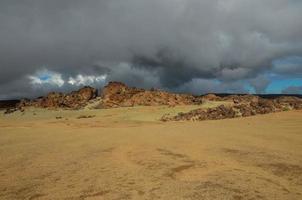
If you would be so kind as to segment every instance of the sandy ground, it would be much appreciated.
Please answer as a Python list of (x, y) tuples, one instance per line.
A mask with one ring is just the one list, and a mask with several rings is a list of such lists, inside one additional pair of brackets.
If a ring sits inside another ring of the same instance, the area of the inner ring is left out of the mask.
[[(49, 111), (34, 109), (27, 110), (25, 114), (19, 112), (9, 115), (0, 114), (0, 199), (170, 199), (230, 199), (235, 200), (246, 199), (250, 200), (267, 199), (302, 199), (302, 111), (292, 111), (252, 117), (215, 121), (191, 122), (172, 122), (164, 123), (157, 120), (165, 113), (175, 113), (193, 109), (185, 106), (172, 108), (164, 107), (143, 107), (100, 110), (66, 111)], [(82, 115), (95, 115), (94, 117), (77, 119)]]

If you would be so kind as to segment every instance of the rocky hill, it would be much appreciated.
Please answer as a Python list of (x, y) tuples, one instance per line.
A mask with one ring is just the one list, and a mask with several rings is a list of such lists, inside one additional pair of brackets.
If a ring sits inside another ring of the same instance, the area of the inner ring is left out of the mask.
[(121, 107), (138, 106), (151, 106), (168, 105), (172, 106), (179, 105), (184, 105), (201, 104), (203, 100), (199, 97), (196, 97), (192, 95), (180, 94), (176, 94), (162, 91), (154, 89), (148, 90), (140, 89), (133, 87), (129, 87), (122, 83), (118, 82), (111, 82), (106, 86), (105, 86), (103, 90), (101, 95), (102, 99), (100, 106), (102, 108)]
[(72, 93), (65, 94), (58, 92), (52, 92), (47, 95), (48, 96), (38, 98), (33, 100), (24, 99), (23, 98), (19, 104), (17, 104), (17, 108), (21, 109), (24, 107), (32, 106), (36, 107), (47, 108), (63, 108), (78, 109), (82, 108), (87, 104), (89, 100), (96, 98), (98, 94), (96, 89), (87, 86), (80, 89), (81, 90), (70, 92)]
[(210, 101), (221, 102), (218, 107), (204, 109), (200, 108), (186, 113), (180, 113), (175, 116), (163, 116), (162, 121), (198, 120), (208, 120), (250, 116), (258, 114), (263, 114), (288, 110), (297, 109), (302, 109), (302, 98), (291, 96), (279, 96), (272, 98), (265, 98), (254, 95), (232, 95), (220, 96), (213, 94), (209, 94), (202, 96), (195, 96), (188, 94), (179, 94), (171, 93), (155, 89), (147, 90), (134, 87), (129, 87), (123, 83), (119, 82), (109, 82), (101, 91), (100, 96), (99, 97), (97, 89), (87, 86), (75, 91), (66, 94), (58, 92), (52, 92), (45, 96), (33, 100), (23, 99), (13, 108), (8, 108), (6, 113), (10, 113), (19, 110), (23, 111), (25, 107), (36, 107), (52, 109), (62, 108), (65, 109), (71, 109), (92, 108), (102, 109), (103, 108), (128, 107), (137, 106), (155, 106), (166, 105), (170, 106), (185, 105), (199, 105)]
[(108, 108), (119, 107), (142, 106), (150, 106), (167, 105), (171, 106), (180, 105), (202, 104), (202, 98), (191, 95), (181, 94), (176, 94), (158, 90), (154, 89), (148, 90), (141, 89), (133, 87), (129, 87), (123, 83), (119, 82), (109, 82), (102, 90), (100, 97), (98, 97), (98, 93), (97, 89), (87, 86), (82, 88), (77, 91), (65, 94), (60, 92), (52, 92), (47, 95), (46, 96), (31, 100), (27, 99), (23, 99), (17, 104), (16, 109), (22, 110), (23, 108), (32, 106), (33, 107), (47, 108), (54, 109), (58, 108), (75, 109), (80, 109), (93, 102), (96, 105), (95, 108)]

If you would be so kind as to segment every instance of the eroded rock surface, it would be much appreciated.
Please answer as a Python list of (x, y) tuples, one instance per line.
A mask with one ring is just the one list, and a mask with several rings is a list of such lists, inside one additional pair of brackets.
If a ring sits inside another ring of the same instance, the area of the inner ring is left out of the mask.
[(120, 107), (143, 106), (155, 106), (166, 105), (170, 106), (183, 105), (198, 105), (204, 102), (215, 101), (221, 101), (221, 104), (227, 103), (225, 104), (214, 108), (198, 109), (185, 113), (180, 113), (174, 116), (163, 115), (162, 121), (200, 120), (212, 120), (239, 117), (245, 117), (260, 114), (265, 114), (275, 112), (297, 109), (302, 109), (302, 99), (297, 97), (285, 96), (268, 99), (253, 95), (230, 95), (223, 97), (218, 96), (214, 94), (209, 94), (202, 96), (195, 96), (187, 94), (176, 94), (154, 89), (148, 90), (133, 87), (129, 87), (123, 83), (119, 82), (110, 82), (102, 89), (101, 96), (97, 98), (98, 93), (96, 89), (88, 86), (82, 88), (76, 91), (66, 94), (58, 92), (51, 92), (46, 96), (35, 99), (34, 100), (24, 99), (20, 101), (15, 108), (9, 108), (4, 114), (8, 114), (18, 110), (23, 111), (25, 107), (31, 106), (36, 107), (54, 109), (60, 108), (71, 109), (80, 109), (89, 104), (93, 108), (109, 108)]
[(47, 95), (48, 96), (38, 98), (33, 100), (23, 99), (16, 107), (21, 108), (31, 106), (45, 108), (63, 108), (78, 109), (83, 107), (87, 105), (88, 101), (97, 97), (97, 90), (91, 87), (86, 86), (76, 91), (70, 92), (72, 93), (65, 94), (58, 92), (52, 92)]
[(179, 113), (175, 116), (169, 117), (171, 116), (164, 115), (161, 120), (164, 121), (183, 121), (194, 120), (192, 121), (199, 120), (197, 121), (206, 120), (213, 120), (230, 118), (241, 117), (246, 117), (255, 115), (260, 114), (266, 114), (276, 112), (298, 109), (302, 109), (302, 99), (297, 97), (290, 97), (286, 96), (282, 97), (279, 97), (275, 99), (266, 99), (251, 95), (238, 96), (236, 95), (230, 95), (232, 96), (225, 97), (224, 100), (232, 100), (234, 104), (226, 105), (221, 105), (217, 107), (213, 108), (203, 109), (202, 108), (193, 110), (189, 112), (185, 113)]
[(180, 94), (176, 94), (162, 91), (154, 89), (148, 90), (140, 89), (133, 87), (129, 87), (122, 83), (118, 82), (111, 82), (106, 86), (105, 86), (102, 92), (102, 102), (100, 107), (105, 108), (117, 107), (140, 106), (151, 106), (168, 105), (172, 106), (179, 105), (184, 105), (201, 104), (202, 102), (201, 97), (195, 97), (192, 95)]

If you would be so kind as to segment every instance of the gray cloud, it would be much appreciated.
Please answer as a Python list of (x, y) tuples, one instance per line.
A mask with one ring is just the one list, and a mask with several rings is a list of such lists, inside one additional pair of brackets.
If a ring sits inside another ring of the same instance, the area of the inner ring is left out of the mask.
[[(32, 95), (37, 94), (37, 90), (30, 85), (26, 76), (34, 74), (42, 68), (60, 73), (67, 80), (70, 76), (74, 77), (79, 74), (90, 75), (97, 75), (108, 74), (108, 80), (121, 80), (133, 85), (148, 87), (154, 86), (175, 90), (182, 89), (188, 91), (204, 82), (195, 80), (207, 80), (214, 83), (214, 89), (222, 88), (226, 91), (243, 91), (238, 83), (243, 80), (252, 80), (265, 72), (274, 70), (275, 73), (283, 73), (280, 69), (273, 69), (272, 62), (276, 59), (285, 58), (289, 56), (302, 56), (302, 17), (301, 13), (302, 2), (294, 0), (214, 0), (100, 0), (89, 0), (85, 1), (77, 0), (30, 0), (26, 1), (12, 0), (1, 0), (0, 5), (0, 79), (1, 97), (17, 96), (22, 94), (24, 85), (29, 85), (24, 95)], [(257, 91), (264, 91), (255, 81), (253, 85)], [(44, 90), (59, 89), (45, 86)], [(301, 66), (296, 66), (294, 71), (300, 70)], [(215, 86), (217, 80), (220, 81), (220, 86)], [(67, 84), (63, 90), (70, 88)]]
[(209, 79), (193, 79), (193, 80), (184, 84), (178, 88), (177, 87), (176, 91), (185, 93), (188, 92), (197, 95), (209, 93), (249, 93), (249, 92), (244, 86), (241, 81), (230, 82), (226, 82), (226, 83)]
[(272, 69), (272, 71), (278, 74), (286, 75), (290, 76), (294, 75), (295, 76), (299, 75), (302, 76), (302, 57), (292, 57), (279, 61), (275, 62), (274, 65)]
[(282, 91), (283, 94), (302, 94), (302, 86), (291, 86), (289, 87), (288, 87), (283, 90)]
[(266, 89), (270, 82), (270, 81), (267, 77), (263, 75), (261, 75), (257, 76), (257, 77), (250, 80), (250, 85), (254, 87), (256, 93), (259, 94), (265, 93), (265, 89)]

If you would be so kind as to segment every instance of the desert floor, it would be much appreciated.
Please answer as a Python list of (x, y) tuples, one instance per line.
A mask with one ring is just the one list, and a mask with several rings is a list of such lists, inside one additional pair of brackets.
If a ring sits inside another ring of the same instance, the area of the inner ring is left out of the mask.
[[(165, 113), (174, 113), (191, 110), (193, 106), (187, 106), (171, 108), (163, 107), (141, 107), (98, 110), (66, 111), (49, 111), (37, 109), (32, 109), (7, 115), (0, 114), (0, 199), (170, 199), (230, 199), (234, 200), (245, 199), (253, 200), (264, 199), (302, 199), (302, 111), (291, 111), (251, 117), (214, 121), (192, 122), (169, 122), (165, 123), (157, 120)], [(92, 118), (77, 118), (82, 115), (92, 115)]]

